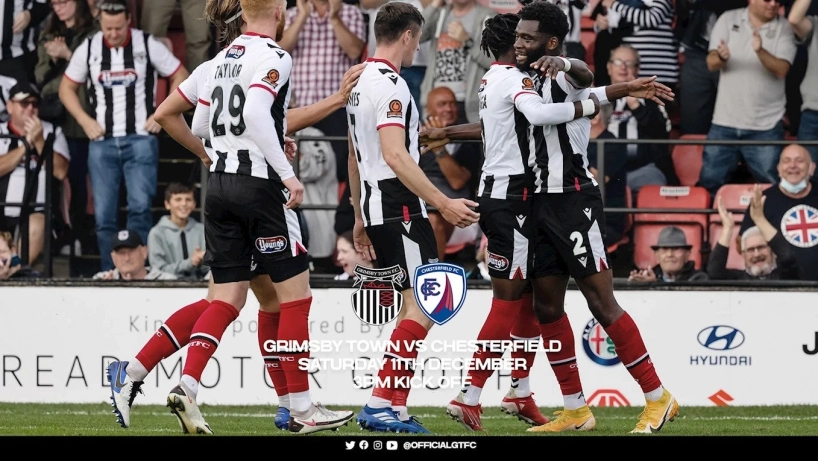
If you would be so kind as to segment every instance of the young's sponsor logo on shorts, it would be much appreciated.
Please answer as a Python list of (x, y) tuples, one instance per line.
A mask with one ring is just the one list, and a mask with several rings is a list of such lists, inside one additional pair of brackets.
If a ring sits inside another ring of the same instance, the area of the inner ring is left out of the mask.
[(355, 278), (354, 286), (359, 288), (351, 297), (353, 310), (358, 318), (363, 322), (370, 325), (384, 325), (395, 319), (402, 308), (402, 295), (398, 288), (406, 279), (406, 272), (398, 265), (383, 269), (369, 268), (358, 265), (354, 268)]
[(256, 247), (261, 254), (268, 254), (280, 252), (286, 249), (288, 245), (286, 237), (281, 236), (274, 237), (261, 237), (256, 239)]
[(434, 322), (439, 325), (443, 325), (453, 318), (463, 305), (466, 297), (467, 286), (465, 270), (461, 266), (445, 263), (434, 263), (420, 266), (416, 269), (413, 284), (415, 298), (422, 311)]
[(586, 325), (582, 335), (583, 348), (590, 359), (599, 365), (608, 366), (613, 366), (621, 363), (620, 359), (617, 355), (615, 349), (615, 345), (598, 321), (592, 318)]
[(508, 259), (504, 257), (487, 251), (487, 267), (494, 270), (503, 271), (509, 268), (509, 263)]

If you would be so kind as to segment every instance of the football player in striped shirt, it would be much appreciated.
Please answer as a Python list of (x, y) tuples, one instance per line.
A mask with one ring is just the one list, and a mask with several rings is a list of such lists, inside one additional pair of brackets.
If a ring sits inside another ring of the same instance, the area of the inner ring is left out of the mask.
[[(109, 377), (112, 393), (112, 403), (119, 423), (124, 427), (130, 427), (130, 406), (144, 379), (160, 360), (168, 357), (187, 344), (192, 327), (213, 299), (213, 283), (211, 279), (207, 297), (175, 312), (146, 344), (135, 358), (129, 361), (114, 361), (109, 366)], [(270, 355), (263, 346), (267, 340), (277, 340), (280, 315), (280, 306), (275, 289), (262, 264), (254, 262), (251, 267), (253, 276), (249, 284), (260, 304), (258, 323), (259, 345), (265, 365), (279, 399), (279, 406), (275, 418), (276, 427), (283, 430), (288, 428), (290, 415), (287, 382), (278, 357)], [(158, 108), (155, 117), (158, 123), (178, 142), (195, 154), (209, 167), (214, 156), (208, 140), (203, 146), (202, 140), (194, 135), (181, 115), (197, 105), (199, 94), (204, 87), (210, 72), (210, 60), (199, 66)], [(317, 122), (333, 109), (344, 105), (351, 90), (363, 69), (364, 63), (347, 70), (338, 93), (313, 105), (288, 111), (288, 135)], [(221, 43), (230, 43), (246, 30), (246, 24), (241, 17), (242, 12), (238, 1), (209, 0), (205, 7), (205, 19), (216, 26)], [(295, 144), (288, 139), (287, 156), (291, 161), (295, 154)]]
[[(554, 421), (528, 429), (534, 432), (584, 431), (595, 428), (595, 420), (585, 400), (576, 363), (574, 335), (564, 311), (564, 297), (569, 277), (573, 277), (586, 297), (590, 310), (614, 342), (618, 356), (645, 393), (647, 405), (632, 433), (649, 433), (658, 431), (678, 414), (678, 403), (661, 384), (637, 327), (631, 318), (617, 303), (613, 294), (612, 279), (602, 238), (604, 223), (602, 201), (596, 181), (588, 169), (587, 150), (591, 122), (586, 117), (569, 122), (545, 127), (535, 131), (535, 196), (533, 200), (533, 217), (535, 221), (533, 279), (536, 315), (540, 323), (540, 331), (544, 344), (554, 339), (562, 343), (562, 351), (546, 353), (558, 380), (564, 398), (565, 408)], [(541, 70), (549, 78), (541, 90), (544, 100), (551, 102), (579, 101), (587, 98), (592, 91), (603, 105), (622, 97), (650, 98), (662, 105), (660, 98), (672, 100), (673, 94), (669, 88), (655, 82), (656, 76), (590, 90), (576, 86), (576, 76), (585, 63), (558, 57), (568, 28), (566, 16), (554, 5), (544, 2), (533, 2), (520, 9), (515, 44), (518, 68)]]
[[(493, 298), (490, 312), (478, 336), (477, 341), (502, 341), (511, 338), (520, 341), (519, 346), (511, 351), (512, 358), (525, 360), (526, 366), (512, 371), (512, 387), (501, 403), (501, 410), (533, 425), (541, 425), (550, 422), (540, 412), (532, 397), (528, 380), (536, 352), (524, 350), (522, 341), (537, 341), (540, 336), (538, 324), (533, 312), (530, 273), (532, 254), (530, 246), (534, 231), (531, 210), (534, 187), (534, 176), (530, 160), (535, 149), (531, 125), (552, 125), (595, 114), (599, 103), (593, 100), (547, 104), (536, 90), (538, 75), (518, 70), (514, 48), (515, 30), (520, 18), (515, 14), (501, 14), (487, 20), (482, 36), (481, 49), (495, 60), (483, 78), (479, 93), (481, 127), (485, 156), (478, 195), (480, 214), (480, 226), (488, 241), (486, 259), (492, 282)], [(469, 369), (469, 385), (447, 406), (447, 413), (469, 430), (482, 431), (480, 396), (482, 390), (493, 369)], [(474, 362), (500, 358), (497, 348), (486, 347), (473, 355)]]

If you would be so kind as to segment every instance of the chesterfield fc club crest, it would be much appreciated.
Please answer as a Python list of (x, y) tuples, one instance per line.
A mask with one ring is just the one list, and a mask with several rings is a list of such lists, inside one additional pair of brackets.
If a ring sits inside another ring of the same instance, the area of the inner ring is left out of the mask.
[(461, 266), (445, 263), (433, 263), (418, 267), (415, 272), (414, 285), (414, 294), (417, 302), (422, 311), (436, 324), (443, 325), (453, 318), (462, 307), (466, 297), (467, 286), (465, 270)]
[(363, 322), (370, 325), (385, 325), (397, 317), (402, 307), (402, 295), (396, 285), (404, 281), (407, 274), (397, 265), (384, 269), (365, 268), (359, 265), (354, 270), (356, 278), (354, 286), (359, 289), (352, 296), (352, 306), (357, 317)]

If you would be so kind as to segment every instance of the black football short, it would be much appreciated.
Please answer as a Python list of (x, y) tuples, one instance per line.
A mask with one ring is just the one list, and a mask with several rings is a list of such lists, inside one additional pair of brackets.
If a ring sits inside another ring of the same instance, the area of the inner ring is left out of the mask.
[(533, 254), (531, 245), (533, 233), (532, 200), (508, 200), (479, 197), (480, 226), (487, 239), (486, 265), (491, 277), (505, 279), (527, 279), (530, 275)]
[(396, 287), (401, 291), (412, 288), (414, 276), (417, 267), (438, 261), (437, 247), (434, 233), (428, 218), (418, 218), (407, 222), (395, 222), (366, 227), (366, 232), (372, 244), (376, 254), (376, 268), (385, 269), (398, 265), (405, 276), (396, 281)]
[(279, 182), (243, 175), (216, 172), (209, 175), (205, 207), (206, 264), (211, 267), (214, 283), (225, 283), (250, 280), (253, 276), (251, 267), (253, 260), (260, 262), (273, 282), (282, 282), (309, 269), (307, 252), (302, 242), (300, 222), (295, 211), (286, 208), (286, 188)]
[(609, 269), (608, 259), (604, 239), (605, 224), (602, 201), (598, 187), (576, 192), (535, 194), (533, 201), (533, 212), (535, 224), (534, 239), (533, 277), (537, 278), (552, 275), (569, 275), (576, 279), (585, 277)]

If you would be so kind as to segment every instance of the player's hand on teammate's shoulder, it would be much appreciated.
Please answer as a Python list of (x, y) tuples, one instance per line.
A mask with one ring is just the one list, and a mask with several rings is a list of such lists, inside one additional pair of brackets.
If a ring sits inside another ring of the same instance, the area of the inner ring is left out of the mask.
[(355, 65), (349, 68), (345, 73), (342, 79), (341, 85), (338, 93), (345, 105), (353, 89), (358, 82), (359, 78), (366, 66), (366, 62)]
[(461, 228), (464, 228), (474, 223), (478, 222), (480, 215), (472, 209), (479, 207), (476, 202), (466, 199), (448, 199), (440, 209), (440, 213), (447, 221)]
[(539, 71), (544, 78), (555, 79), (560, 71), (563, 71), (565, 67), (565, 62), (561, 57), (555, 56), (543, 56), (530, 66), (534, 71)]
[(288, 209), (293, 209), (298, 207), (301, 203), (303, 199), (304, 189), (302, 183), (294, 176), (290, 178), (282, 181), (282, 182), (289, 192), (289, 198), (286, 204)]

